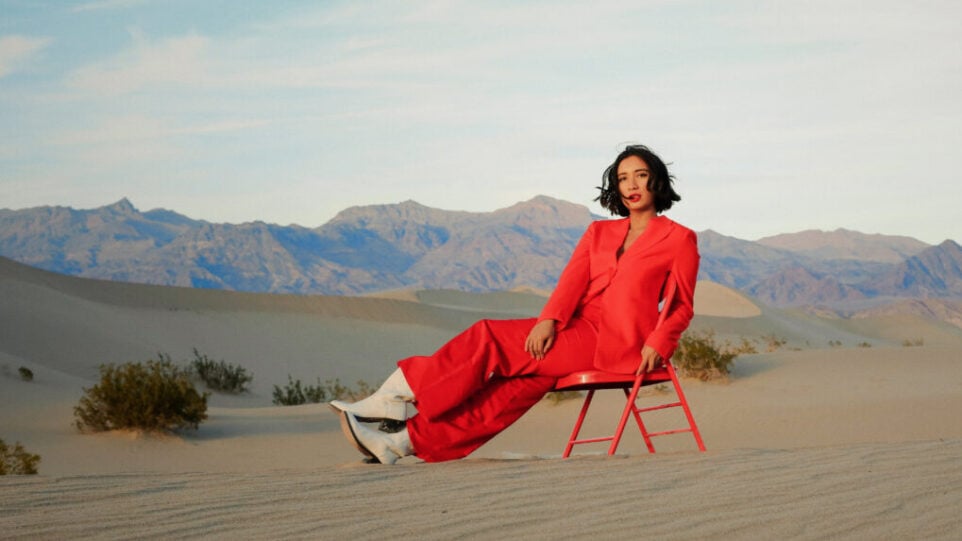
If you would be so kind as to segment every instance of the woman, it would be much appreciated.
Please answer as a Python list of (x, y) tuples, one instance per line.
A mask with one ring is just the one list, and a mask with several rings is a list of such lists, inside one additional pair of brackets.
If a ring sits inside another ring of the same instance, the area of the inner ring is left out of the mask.
[[(599, 200), (606, 209), (624, 219), (592, 222), (579, 242), (538, 319), (481, 320), (440, 348), (434, 355), (412, 357), (398, 362), (399, 367), (374, 394), (356, 403), (330, 402), (339, 415), (346, 438), (371, 461), (390, 464), (410, 454), (431, 462), (463, 458), (511, 424), (552, 389), (557, 379), (577, 371), (597, 369), (620, 373), (648, 372), (670, 357), (693, 315), (693, 297), (699, 260), (695, 232), (659, 215), (680, 200), (664, 162), (646, 147), (634, 144), (622, 151), (604, 173)], [(375, 430), (360, 423), (382, 420), (404, 421), (404, 428), (396, 432)], [(667, 311), (663, 323), (656, 328), (662, 299)], [(411, 404), (417, 407), (417, 415), (409, 416)]]

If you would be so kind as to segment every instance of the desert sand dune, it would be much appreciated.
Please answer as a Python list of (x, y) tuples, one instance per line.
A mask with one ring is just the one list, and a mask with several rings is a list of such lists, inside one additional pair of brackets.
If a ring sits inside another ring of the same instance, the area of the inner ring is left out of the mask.
[(937, 441), (880, 446), (863, 445), (792, 450), (765, 449), (607, 458), (591, 457), (568, 460), (468, 460), (444, 464), (373, 468), (358, 464), (255, 473), (132, 474), (4, 479), (2, 487), (5, 498), (15, 493), (0, 519), (5, 536), (20, 538), (152, 538), (339, 539), (500, 539), (617, 538), (635, 536), (658, 539), (957, 539), (960, 523), (957, 513), (962, 484), (958, 464), (962, 443)]
[[(318, 377), (377, 382), (400, 356), (428, 352), (478, 317), (514, 317), (536, 312), (540, 297), (524, 294), (473, 295), (456, 292), (415, 292), (396, 298), (287, 297), (121, 284), (65, 277), (0, 261), (0, 438), (41, 455), (40, 476), (0, 478), (0, 537), (40, 539), (161, 537), (337, 539), (395, 537), (449, 539), (585, 537), (595, 527), (603, 538), (639, 533), (657, 538), (898, 538), (956, 539), (962, 532), (962, 423), (962, 336), (952, 327), (917, 318), (841, 320), (767, 308), (721, 286), (700, 284), (695, 327), (715, 330), (720, 338), (779, 336), (788, 342), (776, 351), (739, 357), (730, 383), (683, 381), (709, 450), (698, 454), (688, 434), (655, 441), (658, 454), (648, 455), (637, 433), (627, 432), (618, 456), (608, 459), (598, 447), (570, 460), (558, 459), (580, 403), (542, 404), (466, 460), (432, 465), (407, 457), (394, 467), (364, 465), (341, 435), (336, 417), (322, 404), (288, 407), (271, 406), (271, 386), (285, 383), (287, 374), (310, 382)], [(195, 348), (254, 372), (252, 392), (237, 396), (212, 395), (208, 420), (197, 430), (167, 436), (134, 433), (80, 434), (72, 425), (72, 411), (84, 388), (95, 383), (99, 363), (147, 360), (160, 350), (182, 360)], [(599, 434), (610, 430), (621, 405), (617, 391), (600, 395), (584, 431)], [(667, 413), (648, 419), (655, 429), (677, 422)], [(21, 365), (34, 371), (34, 382), (21, 381), (16, 372)], [(903, 338), (924, 338), (922, 347), (902, 347)]]

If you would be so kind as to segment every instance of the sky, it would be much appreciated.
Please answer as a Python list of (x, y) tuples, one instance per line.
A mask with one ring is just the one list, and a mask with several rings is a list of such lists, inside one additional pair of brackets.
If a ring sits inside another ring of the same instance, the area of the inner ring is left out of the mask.
[(349, 206), (411, 201), (446, 210), (491, 211), (543, 194), (603, 211), (595, 199), (603, 170), (626, 144), (645, 143), (669, 163), (682, 201), (666, 214), (687, 226), (747, 239), (812, 229), (905, 235), (933, 244), (949, 239), (962, 242), (962, 193), (957, 162), (962, 155), (962, 3), (955, 1), (545, 1), (374, 1), (102, 0), (88, 1), (0, 0), (0, 208), (18, 209), (48, 205), (95, 208), (127, 198), (139, 209), (165, 208), (212, 222), (262, 222), (318, 227)]

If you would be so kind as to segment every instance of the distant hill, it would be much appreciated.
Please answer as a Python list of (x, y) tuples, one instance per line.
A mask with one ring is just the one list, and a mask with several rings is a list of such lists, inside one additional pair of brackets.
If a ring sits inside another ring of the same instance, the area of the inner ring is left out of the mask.
[(804, 267), (799, 265), (784, 268), (765, 278), (749, 288), (749, 292), (764, 303), (776, 306), (780, 306), (818, 303), (831, 303), (836, 304), (840, 302), (863, 299), (867, 296), (856, 287), (842, 283), (834, 276), (830, 274), (815, 273)]
[(891, 263), (898, 263), (925, 250), (929, 245), (910, 237), (873, 234), (866, 234), (841, 228), (833, 231), (810, 230), (767, 237), (757, 240), (758, 244), (820, 259), (842, 259)]
[(44, 269), (76, 276), (162, 285), (282, 293), (353, 294), (404, 287), (446, 288), (485, 292), (519, 287), (552, 288), (575, 243), (594, 216), (584, 207), (542, 196), (490, 213), (455, 212), (429, 208), (412, 201), (391, 205), (376, 205), (349, 208), (318, 229), (262, 223), (217, 224), (191, 219), (167, 210), (138, 211), (127, 199), (91, 211), (52, 206), (0, 212), (0, 255)]
[[(139, 283), (258, 292), (350, 295), (400, 289), (450, 289), (475, 292), (528, 288), (551, 291), (577, 240), (591, 221), (598, 219), (586, 207), (542, 196), (503, 209), (482, 213), (433, 209), (413, 201), (348, 208), (317, 229), (263, 223), (215, 224), (162, 209), (141, 212), (127, 199), (104, 207), (82, 211), (62, 206), (0, 211), (0, 255), (32, 266), (69, 275)], [(773, 306), (820, 305), (831, 307), (890, 298), (962, 298), (962, 248), (952, 240), (933, 247), (909, 237), (864, 234), (841, 229), (831, 232), (807, 231), (770, 237), (754, 242), (730, 237), (711, 230), (699, 232), (700, 278), (737, 289)]]
[(962, 246), (950, 239), (936, 246), (930, 247), (899, 263), (884, 276), (873, 293), (892, 296), (907, 296), (925, 298), (951, 297), (956, 298), (962, 297)]
[(711, 230), (698, 233), (699, 252), (701, 256), (700, 273), (704, 278), (745, 291), (782, 269), (800, 265), (805, 258), (786, 250), (768, 247), (757, 243), (723, 235)]
[(930, 299), (904, 299), (873, 308), (857, 311), (848, 316), (854, 319), (859, 319), (904, 316), (917, 316), (925, 319), (942, 321), (962, 329), (962, 301), (958, 300)]
[(316, 230), (318, 237), (330, 241), (320, 251), (344, 266), (388, 269), (398, 276), (399, 285), (435, 289), (446, 288), (470, 291), (493, 291), (519, 287), (552, 288), (575, 244), (590, 222), (595, 219), (585, 207), (543, 196), (489, 213), (452, 212), (429, 208), (412, 201), (391, 205), (356, 207), (346, 210)]

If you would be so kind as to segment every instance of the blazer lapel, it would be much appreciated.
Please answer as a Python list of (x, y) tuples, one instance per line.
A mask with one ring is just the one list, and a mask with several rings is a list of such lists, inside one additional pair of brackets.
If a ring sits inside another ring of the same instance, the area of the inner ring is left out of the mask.
[(673, 224), (668, 218), (661, 216), (656, 216), (650, 220), (648, 225), (642, 235), (628, 248), (628, 252), (635, 251), (644, 251), (666, 238), (672, 230)]
[(605, 236), (603, 240), (604, 244), (601, 251), (605, 254), (607, 260), (610, 255), (610, 260), (613, 264), (617, 262), (618, 256), (618, 252), (622, 246), (629, 229), (630, 221), (626, 218), (615, 221), (611, 229), (611, 233)]

